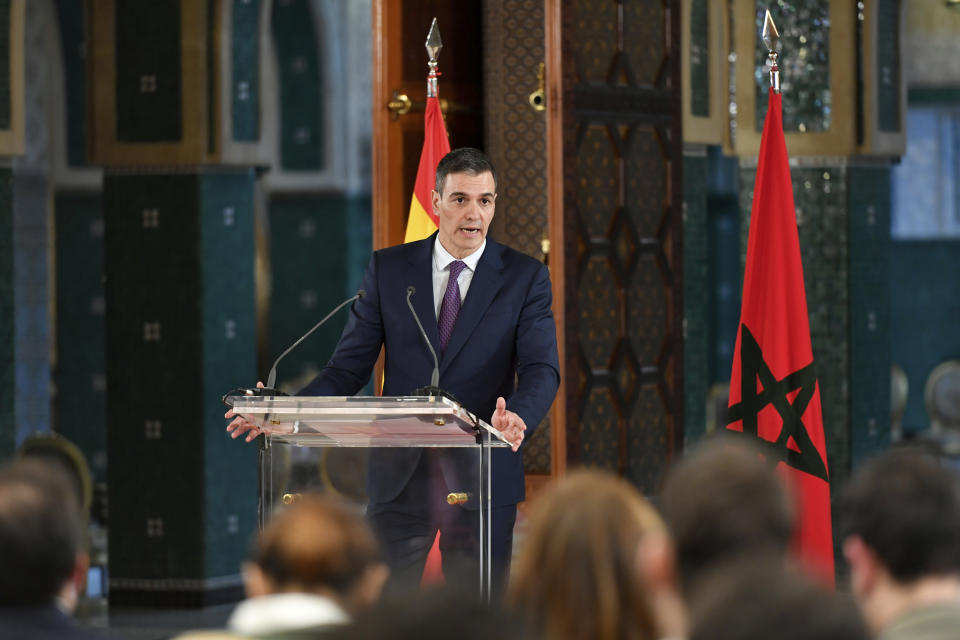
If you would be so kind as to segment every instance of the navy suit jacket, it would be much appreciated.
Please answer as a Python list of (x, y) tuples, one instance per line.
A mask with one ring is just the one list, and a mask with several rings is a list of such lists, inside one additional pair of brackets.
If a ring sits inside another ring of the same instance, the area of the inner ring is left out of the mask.
[(94, 629), (80, 626), (73, 618), (64, 613), (51, 603), (47, 605), (33, 606), (0, 606), (0, 638), (23, 640), (111, 640), (111, 636)]
[[(354, 395), (368, 382), (382, 344), (385, 351), (384, 396), (408, 395), (430, 382), (434, 363), (406, 303), (407, 287), (417, 289), (411, 301), (440, 360), (439, 387), (453, 394), (467, 409), (489, 422), (499, 396), (505, 397), (508, 409), (520, 415), (527, 427), (527, 440), (550, 408), (560, 382), (555, 324), (551, 308), (552, 295), (548, 268), (534, 259), (488, 238), (445, 351), (441, 356), (431, 275), (435, 234), (424, 240), (375, 251), (366, 271), (362, 286), (367, 294), (353, 305), (346, 326), (330, 362), (300, 395)], [(418, 449), (371, 449), (367, 493), (372, 502), (388, 502), (398, 496), (412, 475), (422, 451)], [(525, 499), (521, 453), (496, 448), (492, 461), (492, 499), (494, 506), (514, 504)], [(440, 462), (449, 491), (470, 491), (476, 477), (476, 453), (463, 449), (447, 451)]]

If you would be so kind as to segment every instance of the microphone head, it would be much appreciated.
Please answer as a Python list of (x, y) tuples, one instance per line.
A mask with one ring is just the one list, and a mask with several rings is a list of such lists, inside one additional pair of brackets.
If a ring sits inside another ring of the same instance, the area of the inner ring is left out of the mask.
[(366, 291), (363, 289), (359, 289), (356, 294), (359, 300), (366, 296)]
[(408, 286), (406, 291), (408, 296), (414, 294), (415, 294), (416, 290), (414, 286), (410, 285), (411, 286)]

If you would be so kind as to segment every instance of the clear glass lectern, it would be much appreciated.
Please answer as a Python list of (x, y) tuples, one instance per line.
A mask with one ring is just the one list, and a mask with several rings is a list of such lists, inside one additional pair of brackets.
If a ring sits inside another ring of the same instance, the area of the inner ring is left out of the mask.
[[(227, 398), (234, 410), (264, 430), (263, 446), (260, 452), (260, 527), (276, 509), (295, 502), (304, 491), (323, 491), (351, 501), (366, 511), (368, 519), (381, 536), (391, 520), (379, 517), (385, 495), (391, 504), (409, 502), (426, 505), (426, 518), (455, 524), (444, 527), (455, 536), (441, 544), (444, 549), (444, 574), (449, 567), (458, 566), (458, 576), (476, 578), (481, 593), (489, 598), (491, 570), (490, 558), (491, 450), (495, 447), (509, 447), (498, 431), (451, 399), (439, 396), (363, 397), (259, 396), (238, 395)], [(419, 472), (411, 478), (409, 472), (421, 455), (425, 457)]]

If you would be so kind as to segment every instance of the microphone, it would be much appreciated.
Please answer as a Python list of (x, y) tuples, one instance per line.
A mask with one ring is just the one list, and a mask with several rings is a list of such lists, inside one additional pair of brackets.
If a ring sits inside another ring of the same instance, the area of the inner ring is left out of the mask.
[[(276, 379), (278, 364), (284, 357), (299, 345), (316, 330), (329, 320), (336, 313), (345, 306), (358, 299), (363, 298), (366, 294), (365, 290), (359, 289), (356, 294), (341, 303), (331, 311), (308, 331), (282, 353), (280, 355), (273, 364), (268, 375), (266, 387), (259, 395), (277, 395), (276, 391), (273, 389)], [(273, 393), (262, 393), (268, 390), (273, 391)]]
[[(418, 388), (412, 394), (418, 396), (435, 396), (448, 398), (461, 407), (465, 406), (451, 393), (439, 388), (439, 365), (437, 355), (411, 302), (411, 297), (416, 291), (415, 287), (411, 285), (407, 287), (406, 302), (419, 329), (421, 335), (433, 358), (434, 367), (431, 377), (430, 386)], [(478, 423), (469, 428), (461, 426), (462, 431), (475, 435), (477, 444), (482, 444), (481, 433)], [(462, 502), (450, 502), (450, 504), (458, 504)], [(456, 494), (458, 501), (461, 494)], [(455, 495), (451, 493), (448, 500)]]
[[(407, 291), (406, 302), (420, 331), (421, 335), (433, 358), (434, 363), (434, 367), (431, 378), (430, 387), (425, 389), (434, 389), (439, 393), (439, 365), (437, 355), (429, 339), (426, 334), (422, 324), (413, 307), (411, 301), (411, 296), (417, 291), (413, 285), (407, 287)], [(437, 395), (434, 393), (429, 393), (425, 395)]]

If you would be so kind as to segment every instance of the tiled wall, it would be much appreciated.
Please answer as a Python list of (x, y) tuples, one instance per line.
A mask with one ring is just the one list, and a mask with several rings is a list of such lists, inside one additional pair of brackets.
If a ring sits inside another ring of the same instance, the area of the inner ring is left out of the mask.
[(238, 564), (256, 520), (256, 449), (226, 437), (220, 396), (230, 389), (251, 384), (256, 369), (253, 267), (253, 171), (195, 174), (107, 175), (104, 184), (105, 248), (107, 328), (108, 431), (110, 526), (124, 535), (110, 537), (111, 598), (127, 593), (205, 592), (215, 578), (238, 586)]
[(687, 153), (684, 157), (684, 280), (684, 372), (685, 424), (684, 429), (685, 447), (704, 435), (706, 428), (706, 400), (709, 383), (708, 350), (709, 319), (708, 314), (708, 237), (707, 214), (707, 159), (705, 150), (700, 154)]

